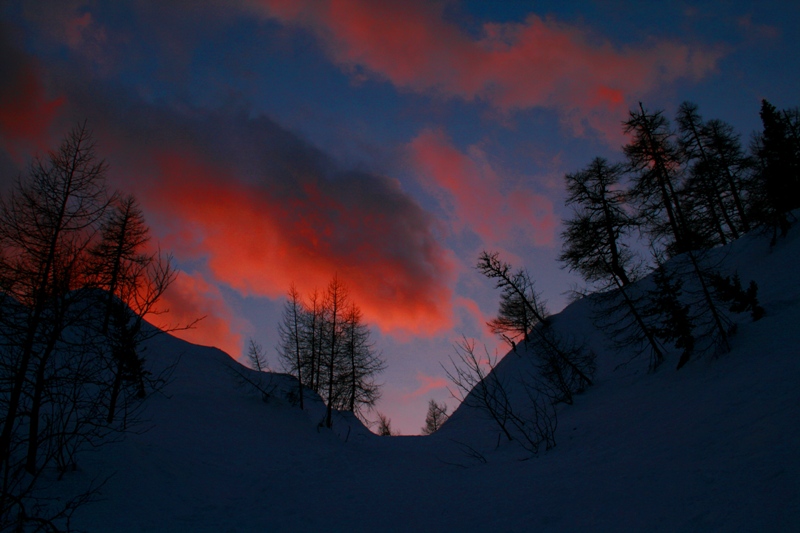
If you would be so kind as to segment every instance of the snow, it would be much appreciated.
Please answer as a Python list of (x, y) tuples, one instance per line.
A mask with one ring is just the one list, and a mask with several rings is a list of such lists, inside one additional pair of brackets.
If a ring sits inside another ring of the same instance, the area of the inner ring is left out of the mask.
[[(648, 373), (645, 358), (615, 370), (630, 354), (613, 352), (591, 321), (590, 298), (576, 302), (554, 318), (555, 328), (589, 340), (599, 357), (595, 384), (577, 398), (573, 406), (560, 405), (556, 448), (532, 458), (514, 442), (498, 441), (496, 429), (478, 412), (462, 405), (438, 433), (428, 437), (376, 437), (356, 420), (339, 414), (333, 431), (318, 427), (325, 409), (317, 397), (303, 411), (287, 402), (282, 392), (294, 387), (290, 376), (259, 375), (276, 387), (268, 403), (248, 387), (240, 387), (228, 367), (238, 364), (218, 349), (196, 346), (166, 335), (151, 340), (146, 356), (155, 366), (178, 362), (166, 394), (151, 396), (146, 407), (147, 430), (81, 456), (81, 469), (65, 483), (81, 484), (114, 473), (103, 488), (103, 500), (83, 507), (73, 518), (73, 527), (89, 531), (251, 532), (255, 531), (787, 531), (800, 529), (800, 282), (795, 269), (800, 255), (800, 228), (796, 228), (771, 251), (766, 236), (750, 235), (715, 253), (725, 257), (727, 269), (738, 271), (744, 283), (755, 278), (767, 315), (757, 323), (741, 316), (731, 352), (717, 358), (701, 357), (676, 372), (676, 353), (655, 373)], [(521, 376), (527, 363), (525, 356), (511, 353), (501, 363), (496, 371)], [(480, 453), (483, 459), (464, 453), (465, 443)]]

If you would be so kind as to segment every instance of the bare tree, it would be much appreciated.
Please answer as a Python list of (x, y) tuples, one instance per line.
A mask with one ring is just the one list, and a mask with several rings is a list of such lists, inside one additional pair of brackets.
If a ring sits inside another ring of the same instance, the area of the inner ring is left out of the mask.
[[(97, 158), (91, 133), (84, 124), (71, 129), (58, 150), (33, 161), (26, 176), (19, 179), (10, 195), (0, 206), (0, 288), (4, 305), (0, 317), (0, 412), (4, 413), (0, 435), (0, 524), (14, 524), (20, 531), (32, 525), (40, 529), (57, 530), (76, 508), (92, 499), (96, 486), (91, 486), (60, 507), (44, 497), (56, 471), (59, 478), (75, 467), (77, 452), (88, 446), (97, 446), (121, 436), (135, 420), (137, 402), (149, 386), (163, 382), (164, 375), (150, 376), (137, 349), (140, 343), (159, 331), (143, 323), (144, 316), (158, 311), (155, 304), (176, 276), (168, 258), (158, 252), (145, 256), (139, 252), (148, 234), (132, 197), (118, 201), (107, 193), (105, 185), (106, 164)], [(131, 383), (134, 394), (123, 396), (123, 383)]]
[(446, 403), (438, 404), (434, 399), (430, 399), (426, 416), (425, 424), (421, 429), (422, 435), (430, 435), (437, 431), (448, 418)]
[(248, 348), (247, 355), (251, 368), (259, 372), (269, 372), (269, 367), (266, 354), (264, 352), (263, 347), (251, 338), (248, 343)]
[(543, 445), (546, 450), (555, 446), (555, 431), (557, 427), (556, 396), (551, 392), (549, 384), (530, 374), (513, 381), (500, 377), (496, 367), (497, 359), (490, 356), (484, 346), (485, 362), (476, 353), (474, 340), (463, 338), (455, 346), (456, 358), (450, 357), (451, 368), (443, 367), (454, 388), (449, 392), (460, 402), (477, 410), (489, 418), (499, 430), (499, 436), (518, 443), (531, 455), (537, 455)]
[(349, 299), (346, 285), (335, 275), (322, 295), (314, 290), (306, 305), (293, 285), (290, 289), (279, 331), (281, 342), (278, 350), (285, 370), (298, 378), (302, 406), (302, 387), (310, 388), (320, 395), (327, 405), (325, 424), (332, 424), (332, 410), (348, 410), (364, 419), (363, 408), (371, 409), (380, 397), (380, 387), (374, 377), (385, 369), (383, 361), (370, 340), (370, 332), (357, 305)]
[(531, 348), (539, 359), (542, 375), (551, 381), (560, 392), (560, 401), (572, 403), (572, 395), (592, 385), (592, 375), (595, 369), (595, 354), (581, 345), (566, 341), (549, 325), (545, 308), (532, 288), (532, 281), (525, 270), (513, 271), (508, 263), (501, 262), (497, 253), (484, 252), (480, 256), (477, 268), (482, 274), (495, 281), (497, 288), (501, 289), (501, 302), (514, 298), (518, 299), (521, 304), (537, 322), (528, 335), (532, 344)]
[(378, 413), (378, 418), (377, 425), (378, 423), (377, 431), (378, 436), (395, 436), (397, 435), (391, 427), (391, 420), (382, 413)]
[(303, 388), (306, 371), (304, 367), (309, 366), (305, 360), (303, 346), (303, 332), (302, 327), (306, 311), (296, 288), (293, 283), (289, 289), (283, 311), (282, 320), (278, 327), (280, 343), (278, 353), (287, 369), (298, 378), (298, 396), (300, 408), (304, 410), (304, 401)]
[[(37, 452), (40, 441), (39, 428), (47, 368), (55, 346), (66, 326), (68, 307), (75, 302), (72, 292), (87, 275), (84, 259), (94, 234), (94, 226), (102, 217), (108, 204), (105, 186), (106, 163), (97, 159), (91, 134), (84, 124), (73, 129), (57, 151), (49, 154), (46, 160), (37, 159), (30, 165), (28, 182), (18, 181), (9, 201), (3, 203), (0, 213), (0, 239), (4, 253), (2, 288), (4, 293), (22, 304), (20, 311), (25, 314), (12, 324), (22, 328), (13, 334), (18, 340), (11, 345), (18, 354), (18, 360), (9, 379), (12, 384), (0, 438), (0, 464), (8, 469), (13, 435), (18, 430), (19, 414), (25, 413), (28, 429), (26, 469), (30, 475), (37, 471)], [(23, 390), (28, 382), (33, 384), (28, 406), (22, 407)]]

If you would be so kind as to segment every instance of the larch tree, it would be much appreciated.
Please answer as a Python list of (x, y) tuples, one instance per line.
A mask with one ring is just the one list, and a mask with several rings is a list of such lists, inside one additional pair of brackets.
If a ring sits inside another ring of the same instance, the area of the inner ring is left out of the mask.
[[(0, 203), (0, 289), (4, 302), (0, 318), (0, 410), (5, 414), (0, 421), (0, 523), (15, 524), (20, 531), (33, 524), (40, 529), (57, 529), (57, 520), (66, 520), (76, 507), (90, 499), (92, 488), (58, 510), (45, 481), (75, 469), (77, 452), (88, 446), (96, 447), (127, 430), (136, 420), (135, 397), (144, 396), (145, 385), (163, 381), (145, 375), (143, 359), (136, 354), (137, 344), (158, 330), (143, 327), (143, 316), (157, 311), (155, 304), (174, 278), (168, 255), (141, 253), (147, 232), (132, 196), (120, 200), (106, 191), (106, 163), (97, 157), (93, 138), (85, 123), (72, 129), (57, 150), (33, 160), (25, 176), (20, 176), (8, 197)], [(125, 415), (120, 421), (113, 415), (119, 408), (123, 380), (134, 384), (130, 403), (124, 401)]]
[(573, 395), (592, 385), (592, 376), (596, 367), (594, 353), (582, 346), (568, 342), (560, 336), (550, 327), (547, 317), (546, 309), (533, 289), (533, 284), (525, 269), (514, 271), (509, 264), (500, 260), (497, 252), (489, 253), (484, 251), (479, 258), (477, 269), (488, 278), (494, 280), (496, 288), (501, 289), (501, 312), (503, 308), (502, 301), (518, 298), (526, 310), (537, 322), (527, 335), (539, 361), (539, 369), (543, 378), (551, 384), (553, 393), (559, 401), (571, 404)]
[(305, 316), (307, 312), (294, 284), (292, 284), (288, 292), (282, 315), (282, 320), (278, 326), (279, 343), (278, 353), (283, 362), (285, 368), (298, 378), (298, 395), (300, 408), (304, 410), (304, 397), (303, 390), (307, 372), (312, 372), (310, 363), (314, 363), (306, 357), (303, 326)]
[(719, 219), (713, 222), (718, 225), (715, 229), (719, 232), (721, 225), (728, 226), (720, 240), (725, 241), (728, 234), (734, 239), (751, 229), (750, 218), (747, 212), (747, 200), (746, 196), (751, 185), (750, 173), (753, 165), (752, 159), (745, 154), (741, 144), (740, 138), (731, 125), (717, 119), (703, 121), (698, 112), (697, 106), (690, 102), (685, 102), (679, 107), (677, 118), (680, 133), (679, 145), (689, 165), (690, 181), (699, 182), (699, 187), (706, 196), (703, 200), (706, 204), (709, 212), (719, 213)]
[(568, 194), (566, 204), (573, 209), (573, 217), (565, 221), (566, 229), (562, 235), (564, 244), (560, 258), (570, 269), (579, 273), (589, 282), (598, 281), (606, 283), (613, 278), (623, 287), (631, 282), (629, 275), (631, 256), (620, 240), (636, 226), (636, 222), (626, 210), (625, 194), (620, 187), (620, 182), (626, 168), (621, 164), (610, 165), (604, 158), (596, 158), (582, 171), (565, 176)]
[(630, 111), (630, 117), (624, 124), (626, 133), (632, 136), (631, 142), (623, 147), (630, 169), (634, 174), (631, 195), (636, 202), (639, 214), (644, 228), (655, 242), (663, 242), (670, 255), (676, 255), (694, 247), (681, 206), (678, 192), (681, 185), (681, 156), (668, 122), (662, 112), (648, 113), (640, 102), (639, 109)]
[(18, 180), (9, 200), (0, 207), (0, 240), (3, 250), (2, 291), (22, 305), (22, 316), (13, 324), (19, 328), (10, 342), (17, 362), (8, 369), (11, 375), (3, 377), (11, 383), (0, 439), (0, 468), (8, 469), (14, 433), (19, 430), (20, 416), (25, 417), (28, 431), (26, 469), (32, 475), (38, 471), (37, 453), (42, 440), (39, 434), (42, 405), (46, 398), (47, 368), (56, 345), (67, 325), (69, 307), (76, 304), (74, 290), (88, 275), (85, 258), (94, 234), (95, 226), (104, 214), (109, 202), (105, 186), (106, 163), (97, 157), (91, 133), (85, 124), (72, 129), (57, 151), (49, 153), (46, 159), (36, 158), (30, 167), (27, 181)]
[(253, 339), (251, 338), (248, 343), (247, 355), (248, 361), (252, 369), (261, 372), (269, 372), (269, 367), (267, 357), (262, 346)]
[(664, 359), (663, 351), (651, 327), (642, 315), (640, 297), (630, 287), (633, 256), (622, 243), (622, 238), (629, 235), (637, 226), (637, 222), (627, 209), (624, 191), (619, 187), (626, 168), (620, 164), (612, 165), (602, 158), (595, 158), (587, 168), (579, 172), (565, 175), (568, 190), (567, 205), (573, 208), (573, 216), (564, 222), (566, 229), (562, 235), (564, 242), (560, 259), (570, 270), (578, 272), (588, 283), (601, 283), (601, 289), (612, 287), (618, 290), (605, 293), (599, 300), (604, 309), (597, 318), (618, 345), (637, 345), (640, 351), (649, 350), (653, 368), (657, 367)]
[(350, 301), (350, 305), (344, 316), (343, 341), (343, 353), (345, 360), (345, 373), (339, 378), (346, 390), (346, 396), (345, 409), (358, 414), (361, 407), (372, 408), (380, 397), (380, 388), (373, 378), (385, 369), (384, 363), (370, 341), (370, 330), (364, 322), (361, 311), (356, 304)]
[(327, 342), (323, 360), (323, 364), (326, 380), (326, 404), (325, 426), (329, 428), (332, 427), (332, 410), (338, 398), (342, 396), (341, 388), (337, 386), (337, 375), (342, 363), (342, 331), (344, 320), (344, 314), (347, 308), (348, 293), (346, 285), (335, 275), (329, 283), (323, 299), (323, 311), (325, 319), (325, 326), (324, 331)]
[(430, 435), (437, 431), (448, 418), (447, 409), (448, 411), (446, 403), (439, 404), (433, 399), (430, 398), (426, 415), (425, 424), (421, 429), (422, 435)]

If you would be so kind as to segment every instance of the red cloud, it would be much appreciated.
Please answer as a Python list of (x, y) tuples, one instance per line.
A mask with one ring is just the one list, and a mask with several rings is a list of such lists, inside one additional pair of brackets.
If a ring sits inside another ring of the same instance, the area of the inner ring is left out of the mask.
[(609, 118), (617, 129), (620, 116), (627, 110), (625, 102), (682, 77), (699, 78), (714, 70), (722, 52), (671, 42), (653, 42), (645, 46), (620, 48), (582, 29), (530, 15), (523, 23), (485, 24), (478, 38), (468, 34), (443, 16), (444, 3), (415, 0), (400, 2), (375, 2), (371, 0), (312, 0), (289, 2), (282, 0), (262, 0), (256, 4), (270, 17), (309, 28), (323, 41), (335, 61), (347, 68), (363, 67), (400, 87), (420, 91), (432, 91), (469, 100), (484, 99), (504, 110), (544, 106), (561, 108), (575, 127), (589, 126), (602, 129)]
[(161, 219), (175, 229), (163, 243), (182, 256), (205, 257), (213, 276), (245, 295), (281, 297), (293, 281), (303, 294), (324, 287), (335, 273), (348, 283), (352, 298), (360, 306), (368, 320), (387, 332), (432, 334), (452, 326), (450, 277), (452, 268), (446, 251), (440, 247), (430, 233), (432, 221), (421, 209), (404, 195), (396, 182), (375, 176), (349, 175), (332, 180), (298, 175), (295, 183), (264, 187), (240, 181), (231, 171), (198, 158), (165, 154), (157, 158), (159, 182), (145, 191), (143, 203)]
[(0, 137), (4, 141), (6, 149), (15, 157), (31, 151), (45, 151), (49, 145), (49, 129), (64, 102), (64, 97), (52, 99), (48, 98), (37, 74), (35, 67), (20, 55), (0, 44), (0, 52), (8, 55), (4, 60), (0, 60), (0, 73), (2, 77), (0, 84)]
[(220, 348), (234, 358), (238, 358), (242, 352), (242, 343), (241, 334), (233, 332), (233, 314), (226, 305), (218, 288), (208, 283), (201, 274), (181, 272), (163, 296), (158, 307), (164, 314), (147, 315), (147, 320), (157, 327), (164, 329), (185, 327), (202, 318), (193, 329), (174, 331), (173, 335), (193, 343)]
[(467, 154), (461, 152), (452, 145), (444, 133), (438, 130), (425, 130), (411, 142), (409, 148), (412, 161), (425, 179), (425, 183), (434, 194), (444, 193), (443, 203), (451, 206), (452, 217), (457, 223), (477, 233), (488, 247), (494, 247), (510, 237), (521, 234), (535, 245), (552, 245), (556, 223), (551, 200), (524, 189), (505, 190), (504, 181), (491, 166), (482, 150), (476, 146), (470, 147)]

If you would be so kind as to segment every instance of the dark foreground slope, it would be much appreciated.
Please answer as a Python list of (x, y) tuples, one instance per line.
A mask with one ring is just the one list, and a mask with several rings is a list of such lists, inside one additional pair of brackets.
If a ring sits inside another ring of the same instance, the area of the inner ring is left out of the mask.
[[(800, 232), (794, 231), (771, 252), (763, 238), (745, 237), (726, 251), (729, 267), (738, 269), (743, 280), (756, 279), (767, 316), (757, 323), (742, 321), (731, 352), (717, 359), (704, 357), (675, 372), (672, 360), (651, 375), (644, 360), (613, 370), (630, 355), (606, 349), (602, 333), (592, 327), (588, 300), (576, 302), (554, 319), (557, 327), (588, 338), (600, 356), (596, 384), (577, 398), (575, 405), (560, 408), (556, 448), (531, 460), (515, 443), (498, 442), (496, 430), (476, 411), (462, 407), (438, 433), (430, 437), (374, 437), (355, 421), (340, 418), (334, 432), (317, 428), (323, 406), (315, 402), (304, 413), (281, 398), (279, 390), (291, 387), (290, 378), (275, 375), (276, 395), (268, 404), (246, 388), (238, 388), (227, 366), (234, 363), (219, 350), (195, 346), (164, 335), (147, 350), (150, 361), (180, 359), (167, 395), (149, 399), (150, 430), (85, 456), (75, 477), (82, 481), (114, 472), (104, 489), (105, 500), (86, 507), (75, 517), (75, 526), (91, 531), (537, 531), (618, 530), (641, 531), (786, 531), (800, 528), (800, 327), (800, 279), (794, 270), (800, 258)], [(526, 358), (510, 354), (497, 371), (518, 374)], [(466, 443), (483, 454), (482, 459), (464, 452)]]

